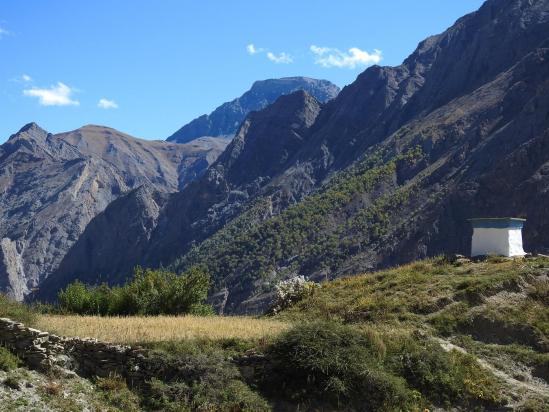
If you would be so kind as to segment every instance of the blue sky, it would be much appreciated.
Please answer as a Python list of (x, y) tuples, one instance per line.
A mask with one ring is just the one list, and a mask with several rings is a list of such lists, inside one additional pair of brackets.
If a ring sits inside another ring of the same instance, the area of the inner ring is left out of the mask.
[(461, 16), (479, 8), (483, 0), (444, 1), (440, 0), (343, 0), (335, 2), (326, 0), (261, 2), (257, 1), (185, 1), (181, 0), (139, 1), (0, 0), (0, 144), (25, 124), (33, 120), (52, 133), (75, 129), (86, 124), (104, 124), (141, 138), (164, 139), (188, 121), (243, 93), (255, 80), (298, 75), (328, 79), (341, 86), (351, 83), (369, 64), (398, 65), (427, 36), (441, 32)]

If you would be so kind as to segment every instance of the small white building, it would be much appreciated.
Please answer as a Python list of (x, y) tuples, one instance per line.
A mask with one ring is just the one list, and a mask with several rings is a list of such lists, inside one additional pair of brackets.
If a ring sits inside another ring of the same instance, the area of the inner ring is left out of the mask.
[(471, 256), (492, 255), (496, 255), (509, 257), (525, 255), (522, 242), (522, 229), (526, 219), (514, 218), (477, 218), (473, 219), (469, 219), (473, 228), (473, 232), (471, 250)]

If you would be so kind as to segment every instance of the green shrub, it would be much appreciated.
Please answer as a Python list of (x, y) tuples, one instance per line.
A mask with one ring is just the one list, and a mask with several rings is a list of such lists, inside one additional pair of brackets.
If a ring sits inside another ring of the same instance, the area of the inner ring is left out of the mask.
[(9, 371), (15, 369), (19, 366), (20, 362), (19, 358), (14, 355), (7, 349), (3, 347), (0, 347), (0, 370), (5, 371)]
[(458, 302), (447, 307), (434, 316), (430, 321), (438, 332), (444, 336), (448, 336), (455, 332), (460, 326), (468, 322), (469, 305), (465, 302)]
[(77, 280), (67, 286), (66, 289), (59, 292), (58, 297), (60, 307), (64, 310), (74, 313), (84, 314), (89, 312), (91, 299), (91, 291), (83, 283)]
[(330, 322), (319, 322), (297, 326), (279, 337), (268, 351), (273, 370), (266, 378), (266, 386), (283, 393), (290, 399), (300, 402), (323, 400), (333, 405), (353, 406), (359, 410), (368, 410), (387, 411), (412, 409), (415, 394), (407, 388), (404, 380), (384, 370), (383, 361), (385, 346), (382, 341), (376, 334), (353, 327)]
[(127, 386), (126, 381), (121, 377), (117, 375), (112, 375), (104, 378), (97, 377), (95, 384), (100, 391), (101, 391), (102, 395), (106, 402), (126, 412), (137, 412), (141, 410), (139, 407), (139, 397), (131, 391)]
[(191, 352), (187, 353), (182, 352), (175, 355), (163, 353), (151, 359), (157, 373), (157, 378), (151, 380), (143, 396), (145, 406), (151, 410), (174, 411), (266, 411), (271, 410), (268, 403), (258, 394), (242, 381), (238, 368), (226, 358), (226, 354), (211, 347), (204, 351), (195, 346), (189, 348)]
[(541, 398), (529, 398), (531, 399), (526, 399), (524, 403), (515, 409), (519, 412), (549, 412), (549, 406), (547, 403), (547, 399)]
[(12, 389), (16, 390), (20, 390), (22, 385), (21, 377), (18, 375), (11, 374), (3, 381), (4, 385), (5, 385)]
[(89, 287), (78, 281), (73, 282), (58, 294), (59, 305), (62, 312), (92, 315), (154, 315), (167, 314), (171, 315), (184, 314), (212, 314), (212, 309), (204, 304), (210, 284), (210, 279), (207, 273), (197, 268), (193, 267), (180, 276), (168, 271), (161, 269), (156, 270), (136, 268), (134, 277), (128, 284), (118, 287), (110, 287), (105, 284), (95, 287)]
[(26, 305), (22, 303), (16, 301), (0, 293), (0, 317), (5, 318), (9, 318), (26, 324), (27, 325), (31, 325), (35, 322), (36, 318), (36, 313), (30, 308)]
[(389, 363), (394, 372), (404, 377), (410, 386), (419, 391), (428, 399), (437, 405), (452, 406), (460, 405), (469, 408), (477, 406), (490, 407), (499, 407), (505, 404), (505, 400), (501, 395), (501, 389), (495, 377), (479, 365), (474, 356), (455, 351), (445, 352), (438, 343), (427, 340), (408, 339), (396, 348), (389, 348)]
[(533, 299), (545, 305), (549, 306), (549, 282), (545, 281), (535, 281), (532, 285), (528, 292), (529, 296)]

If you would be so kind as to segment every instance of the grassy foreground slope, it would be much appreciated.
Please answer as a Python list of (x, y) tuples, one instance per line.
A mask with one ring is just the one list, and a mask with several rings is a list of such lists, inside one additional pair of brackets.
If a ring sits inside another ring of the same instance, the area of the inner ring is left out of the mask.
[[(165, 411), (425, 411), (510, 410), (540, 412), (549, 410), (549, 258), (537, 257), (518, 260), (492, 258), (478, 262), (434, 258), (387, 270), (318, 284), (304, 298), (276, 315), (258, 319), (222, 317), (164, 318), (153, 317), (101, 318), (101, 329), (92, 317), (39, 316), (35, 319), (18, 307), (0, 306), (0, 316), (27, 316), (28, 321), (58, 332), (97, 336), (118, 336), (117, 341), (135, 343), (138, 337), (121, 333), (120, 322), (133, 326), (149, 338), (143, 342), (160, 371), (166, 371), (144, 387), (128, 389), (124, 381), (116, 377), (92, 382), (96, 395), (87, 395), (108, 405), (126, 402), (125, 410)], [(157, 322), (170, 322), (174, 334), (158, 335)], [(57, 407), (63, 394), (49, 394), (51, 410), (69, 410)], [(15, 397), (8, 378), (1, 385), (13, 405)], [(74, 396), (80, 396), (69, 382), (61, 383)], [(254, 327), (243, 332), (242, 325)]]
[[(388, 348), (411, 337), (421, 337), (425, 342), (436, 343), (449, 353), (469, 355), (493, 377), (508, 406), (515, 410), (549, 410), (549, 259), (542, 257), (514, 260), (493, 257), (485, 261), (471, 262), (466, 259), (459, 259), (453, 263), (444, 258), (426, 260), (384, 271), (327, 282), (319, 287), (309, 296), (277, 316), (280, 320), (305, 322), (321, 319), (360, 328), (365, 328), (378, 334)], [(420, 375), (422, 367), (417, 363), (411, 372)], [(468, 377), (463, 377), (474, 386), (481, 384)], [(466, 364), (463, 358), (459, 363)]]

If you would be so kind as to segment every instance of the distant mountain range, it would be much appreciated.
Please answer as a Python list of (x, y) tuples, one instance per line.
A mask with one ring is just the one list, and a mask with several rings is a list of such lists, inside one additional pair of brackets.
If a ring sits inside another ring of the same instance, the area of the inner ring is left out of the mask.
[[(230, 142), (226, 137), (196, 137), (183, 144), (159, 141), (140, 140), (107, 127), (97, 126), (86, 126), (71, 132), (53, 135), (32, 123), (25, 126), (0, 147), (0, 289), (20, 300), (56, 270), (67, 252), (79, 238), (91, 220), (111, 204), (115, 207), (117, 199), (129, 193), (151, 206), (164, 200), (168, 193), (181, 190), (192, 181), (200, 177)], [(267, 104), (281, 95), (297, 89), (301, 86), (325, 99), (335, 96), (339, 88), (326, 81), (302, 78), (287, 78), (256, 82), (250, 92), (232, 102), (232, 108), (238, 106), (243, 110), (250, 110)], [(137, 209), (129, 211), (134, 220), (129, 226), (120, 230), (131, 236), (131, 228), (145, 218)], [(135, 249), (131, 246), (123, 253), (128, 256), (129, 251)], [(108, 231), (117, 225), (112, 221)], [(139, 197), (144, 193), (152, 195)]]
[[(527, 251), (549, 251), (549, 220), (546, 215), (549, 188), (549, 0), (487, 0), (478, 11), (463, 17), (444, 33), (427, 38), (399, 67), (370, 67), (332, 99), (323, 103), (305, 90), (280, 95), (272, 104), (243, 116), (232, 141), (203, 174), (171, 191), (158, 187), (159, 173), (151, 171), (147, 184), (135, 185), (112, 201), (88, 223), (44, 280), (36, 280), (39, 289), (33, 298), (54, 299), (58, 289), (77, 278), (94, 285), (104, 280), (112, 284), (124, 282), (136, 265), (169, 267), (180, 272), (193, 265), (205, 266), (215, 279), (210, 299), (221, 313), (257, 313), (266, 308), (275, 282), (299, 273), (317, 280), (337, 277), (444, 253), (468, 253), (471, 230), (465, 219), (482, 216), (526, 216), (524, 235)], [(186, 136), (225, 134), (229, 129), (202, 129)], [(10, 239), (11, 250), (18, 250), (15, 236)]]
[(194, 139), (205, 136), (223, 137), (232, 138), (242, 122), (250, 112), (264, 109), (282, 95), (290, 94), (298, 90), (304, 90), (321, 102), (326, 102), (336, 97), (339, 92), (339, 87), (326, 80), (320, 80), (303, 77), (290, 77), (278, 79), (271, 79), (255, 82), (250, 89), (241, 96), (229, 102), (224, 103), (208, 115), (202, 115), (184, 126), (166, 140), (181, 143), (186, 143)]
[(20, 299), (35, 287), (57, 267), (61, 260), (92, 219), (112, 202), (125, 193), (139, 187), (150, 186), (163, 193), (178, 191), (191, 181), (201, 175), (227, 145), (224, 139), (206, 138), (183, 145), (164, 142), (139, 140), (110, 128), (98, 126), (86, 126), (71, 132), (52, 135), (33, 123), (24, 127), (0, 147), (0, 289)]

